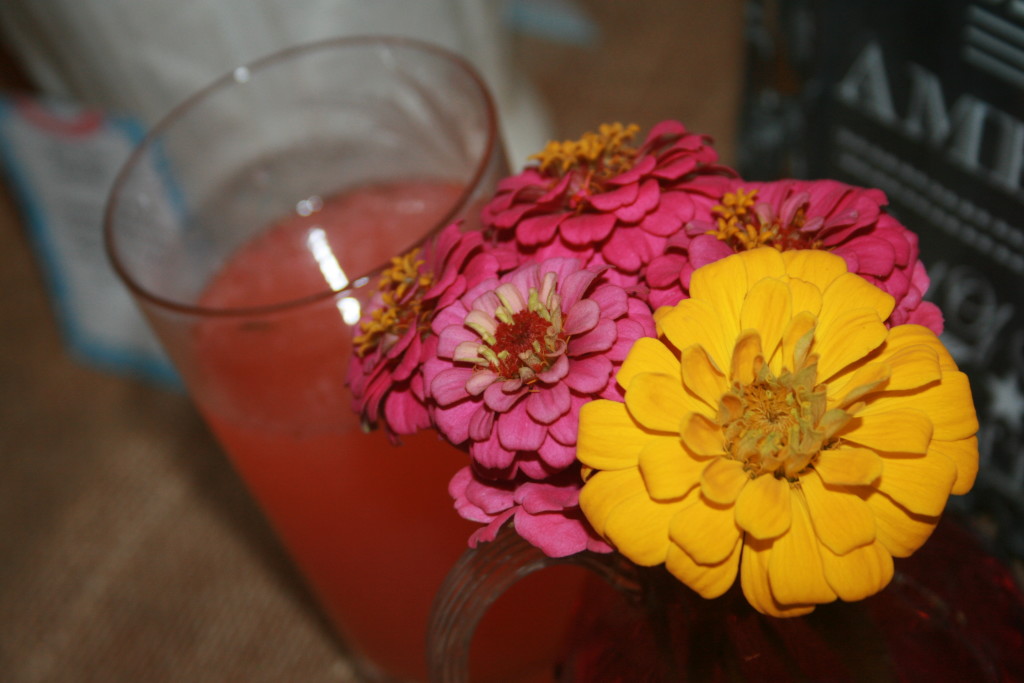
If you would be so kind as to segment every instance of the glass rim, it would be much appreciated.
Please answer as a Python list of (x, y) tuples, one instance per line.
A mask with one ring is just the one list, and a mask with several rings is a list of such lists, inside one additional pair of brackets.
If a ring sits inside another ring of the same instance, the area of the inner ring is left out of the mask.
[(154, 124), (134, 147), (116, 175), (108, 195), (103, 214), (103, 235), (104, 249), (115, 273), (136, 298), (161, 308), (200, 317), (230, 317), (262, 315), (290, 311), (348, 294), (363, 286), (377, 273), (387, 266), (387, 262), (377, 264), (352, 279), (341, 289), (329, 289), (276, 303), (256, 306), (218, 308), (173, 300), (159, 295), (142, 286), (124, 265), (114, 233), (114, 215), (126, 182), (154, 143), (180, 119), (201, 102), (217, 92), (239, 84), (236, 75), (241, 68), (253, 75), (259, 70), (301, 55), (329, 49), (355, 47), (362, 45), (395, 46), (432, 54), (456, 66), (477, 86), (486, 110), (486, 138), (483, 150), (465, 187), (449, 211), (430, 228), (417, 237), (404, 250), (411, 249), (426, 242), (447, 227), (468, 203), (493, 160), (499, 139), (497, 111), (493, 96), (479, 73), (465, 58), (449, 49), (423, 40), (404, 36), (367, 34), (329, 38), (294, 45), (234, 67), (184, 99)]

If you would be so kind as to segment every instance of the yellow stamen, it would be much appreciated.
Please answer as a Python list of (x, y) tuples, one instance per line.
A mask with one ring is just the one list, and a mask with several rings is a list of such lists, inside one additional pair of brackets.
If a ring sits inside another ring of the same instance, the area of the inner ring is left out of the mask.
[(533, 155), (529, 158), (538, 161), (541, 172), (549, 172), (556, 168), (559, 174), (564, 174), (574, 168), (584, 169), (592, 175), (601, 178), (609, 178), (631, 168), (636, 154), (635, 150), (628, 144), (640, 129), (635, 123), (624, 127), (621, 123), (601, 124), (597, 133), (587, 132), (577, 141), (549, 141), (542, 152)]
[(752, 477), (769, 474), (795, 482), (808, 467), (813, 466), (819, 451), (835, 446), (835, 433), (852, 418), (852, 413), (839, 408), (826, 410), (827, 386), (817, 384), (817, 360), (813, 359), (793, 373), (785, 368), (777, 378), (767, 364), (761, 364), (752, 382), (736, 382), (720, 401), (717, 420), (726, 438), (726, 449), (731, 457), (744, 463), (744, 467)]
[(756, 203), (757, 189), (747, 191), (738, 187), (735, 193), (726, 193), (723, 197), (721, 203), (713, 207), (712, 211), (716, 219), (716, 227), (707, 233), (728, 244), (736, 251), (750, 250), (764, 246), (771, 246), (781, 251), (793, 249), (814, 249), (822, 247), (820, 241), (810, 239), (800, 234), (800, 229), (807, 220), (804, 208), (800, 207), (790, 223), (785, 225), (771, 212), (760, 213), (754, 210)]
[(357, 354), (362, 357), (379, 346), (387, 347), (408, 330), (410, 325), (416, 320), (421, 327), (426, 327), (422, 294), (432, 284), (433, 278), (431, 273), (420, 271), (425, 262), (420, 256), (420, 250), (416, 248), (403, 255), (393, 257), (389, 267), (382, 271), (377, 287), (381, 294), (382, 306), (373, 310), (370, 319), (360, 323), (361, 334), (355, 337), (354, 342)]

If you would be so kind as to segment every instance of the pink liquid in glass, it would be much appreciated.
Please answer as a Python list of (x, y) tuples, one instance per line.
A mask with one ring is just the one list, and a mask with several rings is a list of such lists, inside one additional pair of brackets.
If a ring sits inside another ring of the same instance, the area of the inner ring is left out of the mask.
[[(401, 447), (392, 446), (380, 432), (363, 433), (344, 382), (353, 333), (334, 298), (257, 316), (211, 316), (197, 328), (198, 366), (194, 374), (205, 385), (194, 394), (205, 397), (200, 409), (340, 633), (352, 646), (390, 674), (405, 680), (425, 680), (424, 644), (429, 606), (445, 575), (463, 551), (474, 526), (455, 515), (446, 483), (468, 458), (429, 431), (405, 439)], [(442, 219), (459, 195), (460, 187), (427, 183), (409, 183), (363, 189), (304, 206), (306, 214), (287, 217), (241, 248), (213, 280), (200, 301), (203, 306), (222, 309), (276, 304), (324, 291), (339, 275), (358, 276), (412, 246), (410, 236), (421, 235)], [(511, 592), (488, 617), (474, 644), (474, 669), (484, 681), (516, 680), (525, 671), (541, 669), (554, 657), (582, 575), (569, 569), (550, 572)]]

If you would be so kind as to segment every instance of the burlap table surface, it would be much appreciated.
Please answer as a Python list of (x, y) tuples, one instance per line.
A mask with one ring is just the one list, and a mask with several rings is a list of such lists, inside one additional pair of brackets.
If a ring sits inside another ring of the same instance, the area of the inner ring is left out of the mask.
[[(106, 374), (72, 360), (63, 346), (40, 275), (9, 192), (0, 192), (0, 680), (20, 683), (62, 681), (115, 683), (141, 681), (351, 681), (343, 646), (334, 639), (260, 514), (185, 397), (132, 379)], [(725, 161), (731, 161), (742, 54), (741, 0), (707, 3), (697, 0), (649, 0), (643, 3), (589, 0), (583, 4), (604, 32), (598, 45), (574, 46), (527, 37), (518, 43), (518, 56), (549, 104), (557, 137), (575, 137), (605, 121), (635, 122), (646, 128), (665, 117), (683, 120), (691, 129), (714, 135)], [(8, 89), (23, 86), (7, 72), (0, 86)]]

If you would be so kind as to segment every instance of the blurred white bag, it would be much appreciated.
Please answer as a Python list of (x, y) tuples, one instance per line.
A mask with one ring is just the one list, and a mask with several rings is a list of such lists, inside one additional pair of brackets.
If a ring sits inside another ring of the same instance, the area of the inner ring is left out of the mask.
[(517, 166), (550, 137), (546, 110), (511, 59), (511, 35), (503, 21), (508, 0), (3, 0), (0, 4), (0, 30), (37, 85), (47, 94), (62, 96), (112, 112), (133, 115), (149, 126), (197, 89), (235, 67), (295, 44), (342, 35), (389, 34), (413, 37), (438, 44), (466, 57), (480, 72), (497, 100), (510, 160)]

